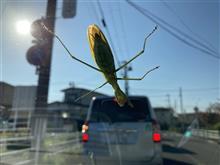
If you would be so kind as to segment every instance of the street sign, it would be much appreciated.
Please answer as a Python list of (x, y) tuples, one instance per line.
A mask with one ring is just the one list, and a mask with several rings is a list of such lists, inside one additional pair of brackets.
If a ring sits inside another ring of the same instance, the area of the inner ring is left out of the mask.
[(44, 51), (42, 46), (38, 45), (35, 45), (33, 46), (27, 51), (26, 58), (29, 63), (33, 65), (38, 66), (42, 65), (43, 61), (44, 60), (46, 55)]
[(63, 4), (62, 13), (63, 18), (73, 18), (76, 14), (76, 0), (63, 0)]

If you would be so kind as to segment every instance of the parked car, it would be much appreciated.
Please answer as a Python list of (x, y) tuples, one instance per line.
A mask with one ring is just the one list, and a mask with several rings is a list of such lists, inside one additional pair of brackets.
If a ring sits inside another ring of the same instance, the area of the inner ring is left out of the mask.
[(161, 150), (161, 137), (159, 125), (158, 125), (155, 114), (147, 97), (141, 96), (133, 96), (128, 98), (133, 105), (133, 108), (128, 105), (122, 107), (118, 106), (116, 100), (112, 97), (98, 97), (92, 99), (84, 125), (82, 127), (82, 133), (83, 151), (86, 156), (88, 156), (87, 163), (90, 164), (108, 164), (106, 163), (115, 164), (133, 164), (131, 165), (139, 164), (137, 165), (146, 164), (162, 164)]

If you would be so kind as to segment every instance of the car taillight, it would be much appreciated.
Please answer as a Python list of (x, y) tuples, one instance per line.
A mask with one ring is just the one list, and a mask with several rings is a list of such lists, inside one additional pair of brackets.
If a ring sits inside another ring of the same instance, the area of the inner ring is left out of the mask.
[(88, 123), (89, 122), (85, 122), (82, 126), (82, 140), (83, 142), (87, 142), (89, 140), (89, 136), (87, 132), (89, 128)]
[(82, 140), (83, 142), (87, 142), (89, 139), (89, 135), (87, 133), (83, 133), (82, 136)]
[(161, 141), (161, 137), (160, 133), (153, 133), (153, 141), (156, 142), (160, 142)]
[(152, 140), (155, 142), (160, 142), (161, 140), (160, 127), (156, 120), (153, 119), (152, 122), (152, 130), (153, 132), (152, 136)]

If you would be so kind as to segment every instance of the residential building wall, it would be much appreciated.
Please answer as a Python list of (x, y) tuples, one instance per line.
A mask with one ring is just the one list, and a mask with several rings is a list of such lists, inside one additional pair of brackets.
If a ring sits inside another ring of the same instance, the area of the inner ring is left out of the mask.
[(174, 120), (173, 111), (171, 108), (167, 108), (157, 107), (158, 108), (154, 108), (158, 121), (162, 129), (167, 129), (173, 125), (174, 123), (173, 124)]
[(7, 107), (11, 107), (12, 105), (13, 96), (14, 90), (14, 86), (13, 86), (9, 84), (4, 82), (0, 82), (0, 105), (6, 106)]
[(13, 100), (12, 104), (12, 108), (11, 110), (12, 114), (10, 118), (13, 118), (14, 120), (14, 126), (12, 127), (16, 128), (17, 122), (20, 119), (27, 120), (27, 127), (29, 127), (31, 115), (34, 109), (35, 105), (36, 95), (36, 91), (37, 87), (35, 86), (16, 86), (14, 90)]
[(10, 109), (12, 106), (13, 98), (14, 90), (14, 86), (13, 86), (9, 84), (4, 82), (0, 82), (0, 118), (4, 118), (7, 119), (9, 117), (10, 113)]

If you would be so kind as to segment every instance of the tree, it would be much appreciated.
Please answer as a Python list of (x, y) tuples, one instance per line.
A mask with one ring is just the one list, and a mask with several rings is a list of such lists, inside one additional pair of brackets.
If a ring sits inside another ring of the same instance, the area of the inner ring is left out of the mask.
[(207, 107), (207, 112), (220, 114), (220, 102), (218, 102), (210, 104), (208, 108)]

